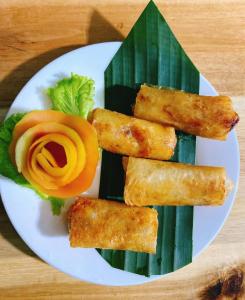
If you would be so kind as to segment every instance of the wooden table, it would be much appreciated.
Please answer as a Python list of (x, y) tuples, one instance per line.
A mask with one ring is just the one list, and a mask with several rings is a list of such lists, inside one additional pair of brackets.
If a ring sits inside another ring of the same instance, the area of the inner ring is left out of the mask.
[[(237, 130), (241, 154), (241, 172), (239, 189), (233, 209), (225, 225), (216, 239), (192, 264), (163, 279), (142, 286), (124, 287), (104, 287), (78, 281), (56, 270), (42, 261), (27, 247), (14, 230), (1, 204), (0, 209), (0, 299), (114, 299), (234, 299), (235, 292), (239, 291), (245, 266), (245, 103), (243, 98), (245, 94), (245, 0), (222, 1), (194, 0), (167, 0), (156, 1), (180, 42), (199, 69), (213, 84), (219, 92), (230, 95), (241, 118)], [(68, 1), (56, 0), (50, 1), (0, 0), (0, 115), (2, 119), (21, 88), (39, 69), (55, 58), (82, 45), (106, 41), (122, 40), (127, 34), (148, 1), (108, 1), (72, 0)], [(238, 299), (245, 299), (245, 293), (241, 292)], [(222, 294), (221, 298), (216, 298), (215, 295)]]

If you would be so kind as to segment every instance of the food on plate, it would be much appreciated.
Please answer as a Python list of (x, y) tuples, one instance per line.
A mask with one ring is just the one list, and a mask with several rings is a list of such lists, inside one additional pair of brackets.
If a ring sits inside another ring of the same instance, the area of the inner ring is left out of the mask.
[(129, 250), (141, 252), (152, 253), (156, 253), (157, 233), (158, 225), (157, 212), (155, 209), (140, 207), (131, 207), (119, 202), (113, 201), (95, 199), (83, 198), (80, 197), (70, 208), (68, 214), (68, 226), (69, 230), (70, 244), (72, 247), (97, 248), (108, 249)]
[[(45, 90), (51, 101), (52, 109), (65, 113), (59, 115), (59, 112), (47, 111), (31, 113), (14, 113), (0, 124), (0, 174), (12, 180), (17, 184), (32, 189), (43, 199), (49, 201), (54, 215), (59, 215), (64, 204), (64, 198), (76, 195), (89, 187), (93, 179), (98, 158), (98, 144), (95, 131), (89, 123), (85, 120), (93, 107), (94, 101), (93, 101), (95, 86), (94, 82), (91, 78), (72, 73), (70, 77), (64, 78), (60, 80), (52, 87)], [(72, 115), (81, 117), (82, 119), (72, 119)], [(30, 158), (26, 161), (26, 155)], [(78, 132), (75, 130), (80, 126)]]
[(146, 85), (142, 85), (137, 95), (136, 102), (134, 109), (134, 115), (139, 118), (175, 127), (175, 128), (191, 134), (208, 138), (220, 140), (225, 140), (230, 130), (236, 125), (239, 120), (239, 115), (233, 110), (231, 99), (226, 96), (204, 96), (188, 93), (182, 91), (165, 88), (161, 89), (155, 87), (151, 87)]
[(221, 167), (198, 166), (180, 163), (156, 161), (156, 160), (145, 159), (129, 157), (128, 160), (124, 159), (124, 168), (126, 168), (126, 179), (124, 193), (125, 204), (138, 206), (157, 205), (222, 205), (227, 195), (232, 188), (232, 183), (227, 177), (225, 168)]
[(67, 115), (58, 111), (46, 110), (28, 112), (16, 125), (13, 131), (12, 140), (9, 149), (10, 156), (13, 163), (16, 164), (18, 170), (34, 188), (47, 195), (62, 198), (67, 198), (78, 195), (89, 188), (94, 178), (98, 160), (98, 143), (95, 130), (86, 120), (77, 116)]
[(148, 121), (142, 120), (119, 113), (104, 109), (98, 108), (94, 110), (89, 118), (97, 133), (99, 144), (103, 149), (112, 152), (137, 157), (152, 158), (162, 160), (166, 160), (170, 159), (174, 152), (176, 141), (175, 131), (173, 127), (163, 126), (161, 124), (153, 123)]

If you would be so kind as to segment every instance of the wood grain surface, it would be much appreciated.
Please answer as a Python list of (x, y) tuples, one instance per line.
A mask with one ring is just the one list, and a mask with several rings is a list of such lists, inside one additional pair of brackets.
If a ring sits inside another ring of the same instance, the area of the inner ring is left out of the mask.
[[(162, 279), (142, 286), (122, 287), (104, 287), (78, 281), (56, 270), (39, 259), (23, 242), (13, 228), (1, 204), (0, 209), (0, 299), (145, 299), (245, 299), (244, 283), (245, 265), (245, 71), (245, 1), (172, 0), (156, 1), (156, 2), (188, 54), (199, 69), (213, 84), (219, 93), (231, 96), (241, 119), (237, 129), (241, 155), (241, 170), (239, 190), (231, 214), (217, 238), (193, 263)], [(83, 0), (55, 1), (0, 0), (0, 119), (3, 119), (10, 105), (24, 84), (42, 67), (57, 57), (71, 50), (87, 44), (108, 41), (122, 40), (127, 34), (148, 1), (128, 1), (124, 0), (88, 1)]]

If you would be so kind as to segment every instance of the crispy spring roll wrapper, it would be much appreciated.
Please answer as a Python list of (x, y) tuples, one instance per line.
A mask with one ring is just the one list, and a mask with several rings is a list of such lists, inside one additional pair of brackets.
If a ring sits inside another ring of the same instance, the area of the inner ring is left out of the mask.
[(176, 137), (174, 128), (151, 122), (142, 120), (119, 113), (104, 109), (97, 108), (92, 113), (90, 117), (90, 121), (96, 130), (100, 146), (108, 151), (112, 152), (136, 157), (153, 158), (153, 159), (166, 160), (170, 159), (174, 152), (174, 149), (176, 145)]
[(231, 99), (226, 96), (204, 96), (188, 93), (182, 91), (169, 89), (161, 89), (142, 85), (137, 95), (136, 102), (134, 109), (134, 114), (136, 117), (172, 126), (178, 129), (191, 134), (208, 138), (220, 140), (225, 140), (229, 132), (236, 124), (239, 120), (239, 115), (233, 110)]
[(125, 158), (123, 164), (126, 169), (126, 180), (124, 192), (124, 197), (126, 204), (138, 206), (159, 205), (172, 205), (176, 206), (187, 205), (222, 205), (228, 192), (232, 189), (231, 182), (227, 179), (225, 169), (221, 167), (198, 166), (180, 163), (156, 161), (157, 160), (142, 159), (129, 157), (127, 161)]
[(142, 207), (130, 207), (120, 202), (95, 199), (83, 198), (79, 198), (71, 207), (68, 214), (68, 221), (70, 241), (71, 247), (98, 248), (106, 249), (129, 250), (141, 252), (152, 253), (156, 253), (157, 234), (158, 224), (157, 211), (154, 209)]

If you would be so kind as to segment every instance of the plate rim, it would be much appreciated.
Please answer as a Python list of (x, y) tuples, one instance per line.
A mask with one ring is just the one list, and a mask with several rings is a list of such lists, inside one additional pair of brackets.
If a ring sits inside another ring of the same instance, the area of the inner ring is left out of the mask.
[[(178, 270), (162, 275), (158, 275), (147, 277), (142, 276), (142, 281), (138, 280), (136, 283), (118, 284), (106, 284), (88, 280), (88, 279), (77, 276), (66, 270), (65, 271), (61, 268), (57, 266), (51, 261), (47, 257), (43, 257), (40, 253), (32, 248), (29, 243), (22, 235), (17, 228), (18, 227), (15, 223), (14, 219), (12, 220), (9, 213), (7, 208), (5, 205), (5, 201), (2, 196), (2, 202), (5, 210), (11, 223), (15, 229), (19, 236), (34, 253), (44, 261), (56, 269), (64, 273), (69, 275), (74, 278), (90, 283), (96, 284), (104, 286), (130, 286), (137, 285), (156, 280), (165, 277)], [(234, 196), (231, 204), (221, 224), (216, 232), (205, 246), (198, 252), (193, 257), (192, 262), (179, 269), (184, 268), (192, 263), (200, 254), (207, 249), (217, 236), (223, 227), (226, 221), (230, 214), (232, 208), (234, 204), (236, 197), (239, 183), (240, 171), (240, 152), (239, 145), (236, 133), (234, 130), (235, 141), (237, 152), (237, 157), (238, 167), (237, 174), (238, 174), (236, 183), (234, 189)], [(7, 113), (6, 117), (9, 116), (11, 110), (15, 102), (21, 95), (24, 89), (28, 88), (34, 78), (39, 72), (43, 71), (56, 61), (66, 56), (85, 48), (107, 45), (111, 44), (120, 46), (122, 42), (103, 42), (84, 46), (78, 48), (70, 51), (58, 57), (51, 61), (40, 69), (34, 74), (32, 76), (22, 88), (17, 95), (11, 105)], [(217, 92), (210, 82), (200, 73), (200, 78), (202, 77), (205, 82), (213, 89), (216, 94)], [(0, 178), (0, 194), (1, 192), (1, 176)]]

